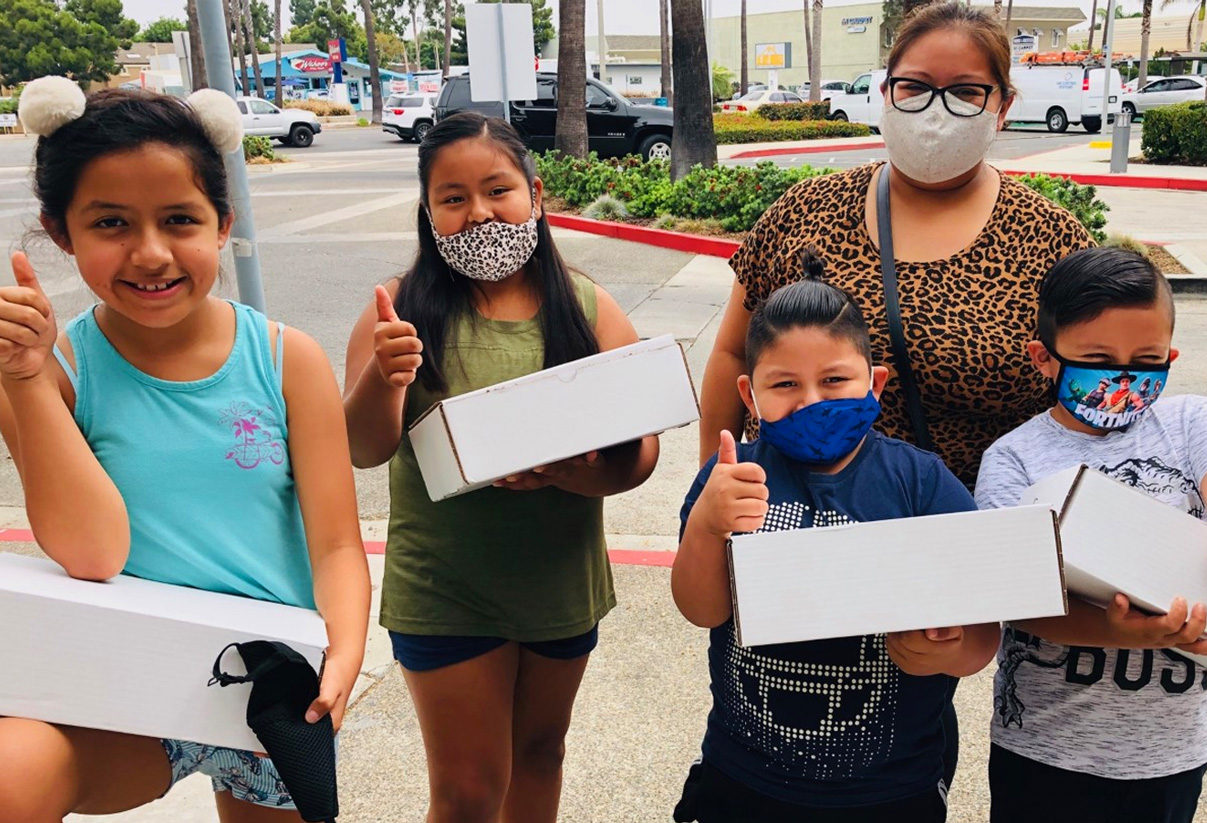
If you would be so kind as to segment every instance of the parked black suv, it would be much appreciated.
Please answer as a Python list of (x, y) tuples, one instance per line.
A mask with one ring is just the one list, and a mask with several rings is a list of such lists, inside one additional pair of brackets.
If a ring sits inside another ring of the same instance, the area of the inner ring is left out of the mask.
[[(645, 159), (655, 158), (670, 159), (673, 113), (669, 107), (634, 104), (593, 79), (588, 78), (586, 94), (587, 110), (588, 148), (603, 157), (639, 154)], [(510, 102), (511, 124), (521, 133), (530, 149), (540, 151), (553, 149), (557, 110), (557, 75), (553, 73), (537, 73), (538, 99)], [(472, 110), (488, 116), (503, 117), (502, 102), (471, 101), (469, 74), (447, 78), (437, 100), (435, 114), (437, 121), (460, 111)]]

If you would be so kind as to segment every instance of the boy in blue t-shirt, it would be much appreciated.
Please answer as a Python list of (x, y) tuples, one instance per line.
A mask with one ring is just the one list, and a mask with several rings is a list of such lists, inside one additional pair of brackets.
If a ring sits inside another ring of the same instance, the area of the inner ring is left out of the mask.
[(993, 624), (746, 648), (736, 644), (726, 544), (731, 533), (807, 528), (975, 510), (971, 495), (934, 455), (871, 431), (888, 371), (872, 364), (866, 323), (848, 294), (821, 281), (821, 262), (806, 254), (807, 279), (776, 291), (750, 321), (746, 349), (748, 374), (739, 378), (738, 388), (749, 411), (761, 421), (758, 441), (736, 446), (729, 432), (722, 432), (720, 452), (702, 468), (683, 505), (680, 544), (672, 575), (673, 594), (680, 611), (694, 624), (711, 629), (709, 660), (713, 700), (700, 762), (692, 767), (674, 820), (707, 823), (794, 821), (858, 823), (927, 823), (946, 820), (943, 717), (958, 677), (978, 672), (992, 659), (1001, 629)]
[[(1152, 616), (1133, 609), (1120, 593), (1106, 610), (1071, 596), (1068, 616), (1007, 624), (999, 654), (989, 771), (992, 823), (1192, 823), (1207, 764), (1207, 668), (1178, 652), (1207, 655), (1207, 607), (1177, 599), (1165, 615)], [(1160, 398), (1177, 351), (1171, 347), (1175, 308), (1169, 284), (1152, 263), (1134, 252), (1100, 247), (1076, 253), (1059, 262), (1044, 279), (1039, 292), (1038, 339), (1027, 346), (1036, 368), (1055, 384), (1054, 407), (1002, 437), (985, 452), (975, 496), (981, 508), (1016, 506), (1027, 487), (1051, 475), (1083, 463), (1193, 516), (1207, 520), (1202, 492), (1207, 470), (1207, 398), (1191, 395)], [(1144, 545), (1127, 545), (1128, 549), (1144, 553)]]

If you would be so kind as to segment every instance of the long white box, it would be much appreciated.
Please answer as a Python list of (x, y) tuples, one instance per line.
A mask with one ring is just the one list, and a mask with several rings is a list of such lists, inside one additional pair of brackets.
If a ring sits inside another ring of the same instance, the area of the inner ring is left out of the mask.
[(1061, 544), (1052, 510), (1044, 505), (733, 536), (729, 550), (735, 622), (740, 645), (754, 646), (1054, 616), (1068, 613), (1061, 564)]
[[(251, 684), (208, 687), (214, 661), (226, 645), (254, 640), (281, 640), (304, 655), (318, 672), (327, 642), (325, 623), (315, 611), (154, 582), (123, 575), (102, 583), (72, 579), (53, 561), (0, 552), (0, 715), (162, 738), (178, 739), (243, 750), (265, 750), (246, 723), (246, 710)], [(233, 648), (223, 657), (225, 672), (245, 674), (241, 658)]]
[(431, 500), (438, 501), (489, 485), (510, 475), (689, 424), (699, 419), (699, 406), (684, 354), (672, 336), (666, 335), (599, 354), (435, 403), (409, 428), (409, 435)]
[[(1069, 592), (1104, 608), (1121, 591), (1137, 609), (1164, 615), (1175, 598), (1181, 596), (1191, 604), (1207, 601), (1207, 523), (1143, 493), (1104, 474), (1082, 465), (1051, 475), (1024, 491), (1020, 504), (1049, 504), (1058, 514)], [(1207, 666), (1207, 657), (1180, 653)]]

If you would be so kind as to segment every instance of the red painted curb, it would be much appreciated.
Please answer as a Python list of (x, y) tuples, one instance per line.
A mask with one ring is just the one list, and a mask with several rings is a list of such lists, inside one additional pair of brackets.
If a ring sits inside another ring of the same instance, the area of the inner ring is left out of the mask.
[(886, 148), (882, 141), (857, 144), (834, 144), (823, 146), (789, 147), (776, 149), (753, 150), (732, 155), (728, 159), (749, 159), (765, 157), (786, 156), (801, 154), (854, 151), (863, 149), (870, 150), (876, 150)]
[(1191, 179), (1150, 176), (1081, 174), (1075, 173), (1019, 171), (1005, 170), (1001, 173), (1016, 177), (1038, 174), (1067, 179), (1080, 184), (1098, 186), (1193, 191), (1207, 191), (1207, 179)]
[(551, 213), (547, 214), (549, 225), (573, 230), (690, 253), (729, 258), (736, 252), (740, 245), (737, 241), (720, 238), (692, 235), (614, 222), (600, 221), (573, 215)]
[[(652, 551), (612, 550), (608, 552), (610, 562), (620, 565), (636, 565), (662, 567), (672, 567), (676, 553), (672, 551)], [(0, 542), (35, 542), (32, 531), (25, 529), (0, 529)], [(367, 555), (383, 555), (385, 551), (385, 543), (381, 541), (365, 541), (364, 546)]]

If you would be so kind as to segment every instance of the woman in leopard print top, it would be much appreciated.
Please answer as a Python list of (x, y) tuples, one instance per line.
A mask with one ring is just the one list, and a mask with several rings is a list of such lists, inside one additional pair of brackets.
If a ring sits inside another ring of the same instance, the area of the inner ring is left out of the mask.
[[(881, 174), (890, 173), (892, 226), (904, 333), (934, 449), (960, 479), (972, 486), (982, 453), (995, 439), (1046, 408), (1047, 386), (1028, 364), (1024, 345), (1035, 337), (1037, 291), (1042, 277), (1057, 260), (1093, 244), (1089, 235), (1071, 214), (977, 159), (972, 169), (954, 169), (961, 176), (939, 183), (922, 183), (903, 174), (897, 166), (924, 167), (930, 150), (932, 166), (951, 167), (946, 156), (967, 146), (905, 145), (885, 130), (891, 161), (806, 180), (789, 190), (761, 218), (730, 262), (737, 278), (705, 376), (702, 394), (701, 461), (714, 454), (721, 428), (739, 433), (744, 411), (734, 385), (744, 369), (745, 336), (751, 312), (778, 287), (801, 278), (800, 251), (811, 246), (825, 262), (828, 279), (854, 296), (869, 319), (874, 360), (892, 371), (878, 427), (890, 437), (915, 441), (891, 354), (877, 236), (876, 185)], [(927, 7), (902, 28), (888, 62), (888, 77), (919, 80), (935, 89), (976, 82), (991, 88), (982, 116), (952, 119), (970, 121), (994, 115), (1001, 129), (1014, 94), (1009, 80), (1010, 50), (1005, 33), (990, 15), (968, 6), (943, 4)], [(886, 109), (892, 105), (893, 91), (886, 87)], [(945, 105), (936, 94), (930, 108)]]

